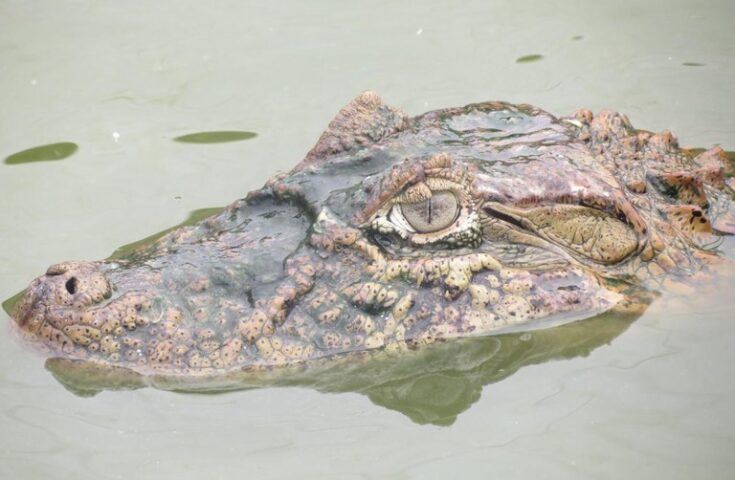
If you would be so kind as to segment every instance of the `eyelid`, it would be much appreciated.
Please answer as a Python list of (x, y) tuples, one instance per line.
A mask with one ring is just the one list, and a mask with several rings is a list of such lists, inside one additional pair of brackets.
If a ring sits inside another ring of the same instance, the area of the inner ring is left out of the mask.
[(459, 201), (462, 198), (463, 186), (451, 180), (435, 177), (428, 177), (423, 181), (410, 186), (394, 197), (391, 204), (410, 203), (416, 203), (429, 199), (435, 192), (444, 191), (451, 191), (457, 196)]
[(416, 233), (416, 231), (408, 222), (405, 218), (399, 204), (394, 204), (388, 214), (388, 220), (393, 224), (405, 230), (410, 233)]
[(409, 187), (393, 199), (392, 203), (395, 205), (406, 203), (415, 203), (427, 200), (432, 196), (433, 192), (432, 188), (427, 184), (429, 179), (427, 179), (427, 182), (420, 182)]

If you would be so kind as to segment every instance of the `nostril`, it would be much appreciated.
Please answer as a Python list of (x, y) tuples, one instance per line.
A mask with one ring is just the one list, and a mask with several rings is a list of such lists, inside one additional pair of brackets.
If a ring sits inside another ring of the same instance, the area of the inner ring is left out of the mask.
[(77, 278), (75, 277), (71, 277), (65, 284), (66, 289), (69, 293), (69, 294), (73, 295), (76, 293), (77, 289)]

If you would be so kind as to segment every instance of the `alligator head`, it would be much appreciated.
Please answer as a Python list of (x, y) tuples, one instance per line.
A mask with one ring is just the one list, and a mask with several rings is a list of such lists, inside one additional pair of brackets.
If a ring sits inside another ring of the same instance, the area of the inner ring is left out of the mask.
[(478, 336), (550, 326), (590, 317), (604, 311), (635, 309), (634, 293), (707, 274), (720, 259), (712, 247), (722, 234), (735, 232), (729, 164), (719, 148), (699, 154), (680, 149), (671, 133), (654, 134), (633, 129), (625, 117), (608, 111), (595, 116), (584, 110), (561, 120), (533, 106), (492, 102), (430, 112), (411, 119), (367, 91), (341, 110), (306, 158), (288, 173), (275, 175), (265, 186), (195, 225), (180, 227), (120, 258), (94, 262), (67, 262), (54, 265), (29, 285), (13, 316), (20, 331), (58, 358), (77, 359), (140, 373), (189, 378), (236, 371), (253, 371), (362, 355), (372, 351), (398, 352), (448, 338)]

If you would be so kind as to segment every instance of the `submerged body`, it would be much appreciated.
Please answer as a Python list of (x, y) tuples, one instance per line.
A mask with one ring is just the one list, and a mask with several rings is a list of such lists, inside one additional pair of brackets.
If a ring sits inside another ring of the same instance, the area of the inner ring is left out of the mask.
[(138, 373), (190, 378), (325, 361), (380, 350), (398, 352), (445, 339), (544, 327), (591, 317), (605, 311), (635, 309), (639, 293), (705, 277), (719, 257), (711, 248), (721, 235), (735, 232), (731, 165), (720, 148), (698, 153), (680, 149), (671, 133), (654, 134), (633, 129), (625, 116), (606, 111), (596, 116), (584, 110), (561, 120), (532, 106), (492, 102), (436, 111), (410, 118), (367, 91), (340, 112), (304, 160), (290, 172), (277, 175), (262, 188), (195, 225), (179, 228), (117, 260), (57, 263), (28, 287), (13, 316), (21, 332), (55, 357), (84, 360), (98, 366), (121, 368)]

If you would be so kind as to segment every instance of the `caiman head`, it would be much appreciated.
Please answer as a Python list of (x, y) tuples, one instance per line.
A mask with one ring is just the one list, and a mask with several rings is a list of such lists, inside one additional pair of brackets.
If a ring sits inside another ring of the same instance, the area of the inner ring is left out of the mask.
[(653, 289), (707, 273), (719, 257), (714, 249), (721, 235), (734, 232), (731, 168), (720, 148), (698, 154), (680, 149), (671, 133), (654, 134), (633, 129), (625, 117), (608, 111), (595, 116), (584, 110), (560, 120), (533, 106), (492, 102), (436, 111), (410, 118), (366, 91), (341, 110), (306, 158), (290, 172), (276, 175), (265, 186), (197, 224), (175, 230), (121, 258), (92, 262), (67, 262), (53, 265), (30, 285), (13, 313), (18, 329), (56, 357), (77, 358), (141, 372), (188, 376), (290, 365), (380, 350), (398, 351), (444, 339), (543, 327), (585, 318), (610, 309), (634, 308), (630, 292)]

